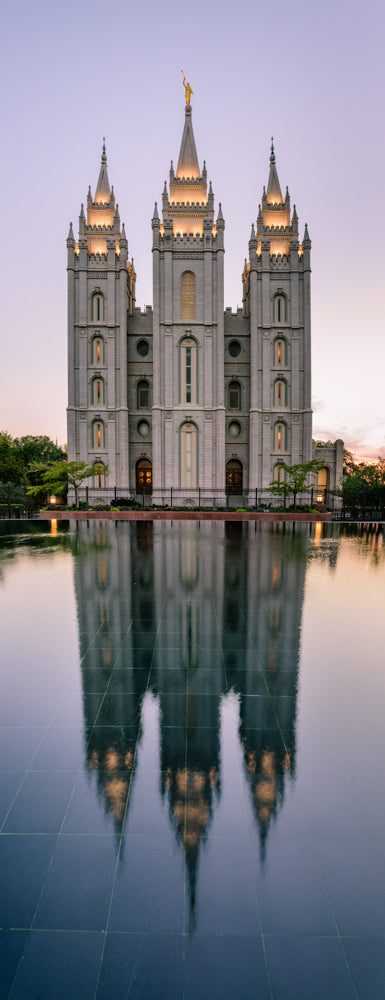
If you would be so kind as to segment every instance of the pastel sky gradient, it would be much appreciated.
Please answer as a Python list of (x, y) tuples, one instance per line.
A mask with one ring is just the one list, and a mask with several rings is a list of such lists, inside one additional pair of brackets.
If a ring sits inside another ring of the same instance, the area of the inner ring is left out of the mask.
[(225, 219), (225, 306), (242, 304), (241, 274), (251, 228), (268, 174), (270, 138), (273, 134), (281, 188), (288, 187), (299, 216), (300, 238), (307, 221), (312, 242), (312, 347), (313, 433), (316, 438), (342, 438), (360, 459), (385, 455), (384, 382), (384, 262), (385, 203), (384, 56), (385, 8), (383, 0), (308, 2), (211, 0), (177, 3), (69, 0), (63, 5), (46, 0), (17, 0), (4, 11), (1, 66), (2, 118), (2, 348), (0, 372), (0, 427), (15, 435), (45, 433), (63, 443), (66, 439), (67, 372), (66, 295), (66, 239), (71, 219), (76, 233), (81, 203), (97, 182), (103, 134), (107, 144), (108, 166), (137, 273), (137, 306), (152, 303), (151, 217), (173, 159), (176, 163), (185, 115), (181, 68), (193, 86), (193, 122), (199, 160), (205, 159), (214, 190), (216, 210), (221, 200)]

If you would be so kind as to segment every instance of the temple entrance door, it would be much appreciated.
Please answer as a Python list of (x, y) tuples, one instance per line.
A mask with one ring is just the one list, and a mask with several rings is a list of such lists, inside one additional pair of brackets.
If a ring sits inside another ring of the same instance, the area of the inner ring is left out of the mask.
[(140, 459), (136, 465), (136, 492), (141, 494), (150, 495), (152, 494), (152, 463), (147, 459)]
[(243, 467), (241, 462), (237, 460), (230, 460), (226, 466), (226, 492), (230, 495), (239, 495), (243, 493)]

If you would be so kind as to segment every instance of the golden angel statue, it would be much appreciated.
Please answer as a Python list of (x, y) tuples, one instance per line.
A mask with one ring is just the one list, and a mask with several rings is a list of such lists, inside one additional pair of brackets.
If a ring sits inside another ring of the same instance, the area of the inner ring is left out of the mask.
[(186, 82), (186, 79), (182, 69), (181, 72), (183, 76), (183, 85), (185, 89), (185, 95), (186, 105), (190, 105), (191, 97), (194, 93), (189, 83), (190, 82)]

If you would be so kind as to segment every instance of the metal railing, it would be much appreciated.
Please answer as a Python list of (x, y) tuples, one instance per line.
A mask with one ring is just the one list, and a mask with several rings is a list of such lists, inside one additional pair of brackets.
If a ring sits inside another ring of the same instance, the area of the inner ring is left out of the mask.
[[(160, 487), (146, 485), (137, 490), (117, 486), (112, 488), (84, 486), (78, 488), (78, 504), (91, 507), (105, 506), (132, 507), (198, 508), (272, 510), (289, 510), (293, 505), (293, 496), (280, 498), (267, 489), (236, 490), (232, 487), (212, 488), (197, 487), (191, 488), (170, 486)], [(305, 506), (320, 510), (336, 510), (340, 502), (333, 494), (328, 492), (323, 503), (318, 502), (316, 488), (310, 488), (296, 494), (296, 506)], [(68, 500), (74, 502), (74, 490)]]

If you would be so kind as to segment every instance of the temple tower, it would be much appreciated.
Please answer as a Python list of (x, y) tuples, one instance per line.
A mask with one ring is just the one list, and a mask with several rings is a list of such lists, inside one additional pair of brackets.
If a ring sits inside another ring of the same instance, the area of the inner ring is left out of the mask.
[[(128, 249), (124, 226), (121, 227), (118, 206), (108, 180), (106, 149), (103, 143), (100, 172), (94, 200), (89, 187), (87, 202), (87, 219), (82, 204), (79, 219), (79, 238), (75, 240), (71, 223), (67, 241), (68, 259), (68, 456), (70, 461), (84, 461), (95, 466), (95, 475), (91, 484), (98, 488), (117, 484), (128, 489), (127, 327), (127, 316), (133, 312), (135, 297), (135, 274), (133, 262), (128, 260)], [(109, 468), (108, 480), (103, 473), (107, 463)]]
[(302, 244), (298, 237), (298, 219), (295, 204), (291, 213), (289, 191), (282, 197), (272, 142), (267, 192), (263, 187), (262, 203), (259, 207), (256, 230), (253, 223), (249, 245), (249, 257), (243, 272), (243, 313), (250, 321), (250, 400), (249, 423), (249, 489), (266, 488), (273, 479), (282, 476), (281, 463), (293, 464), (310, 461), (312, 455), (310, 277), (310, 257), (311, 243), (306, 225)]
[(153, 395), (152, 418), (153, 494), (154, 501), (172, 485), (182, 488), (185, 498), (199, 486), (218, 495), (225, 485), (224, 455), (225, 425), (223, 367), (224, 323), (223, 259), (224, 255), (224, 222), (220, 204), (216, 221), (214, 217), (214, 195), (210, 181), (208, 189), (206, 165), (200, 170), (192, 125), (191, 92), (186, 90), (185, 121), (176, 173), (171, 162), (168, 190), (165, 182), (162, 201), (162, 217), (160, 221), (156, 203), (152, 221), (153, 239)]

